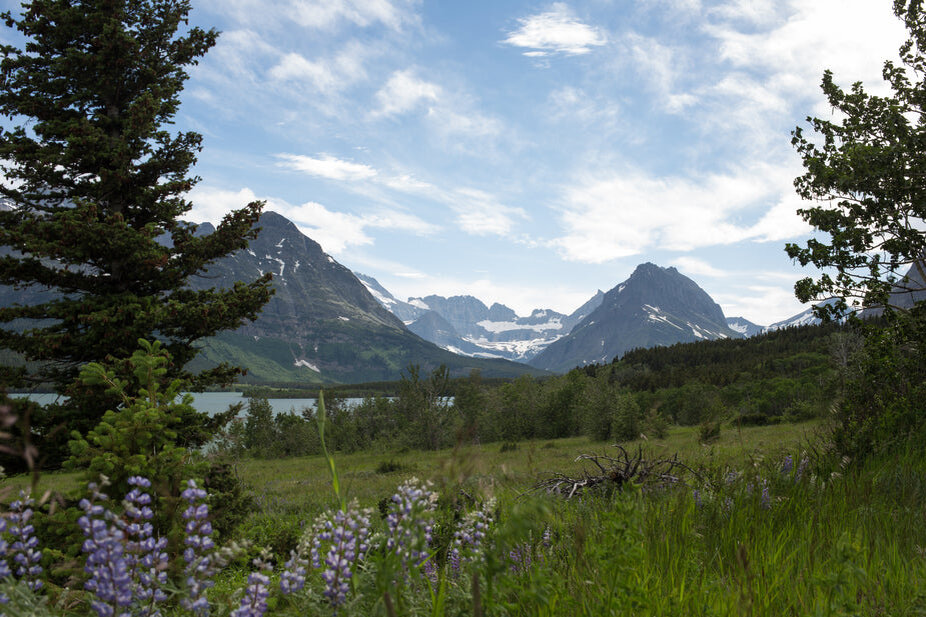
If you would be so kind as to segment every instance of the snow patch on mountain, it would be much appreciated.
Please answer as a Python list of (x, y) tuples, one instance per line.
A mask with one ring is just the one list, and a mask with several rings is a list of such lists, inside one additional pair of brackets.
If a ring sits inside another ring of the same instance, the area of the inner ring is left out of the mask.
[(305, 367), (315, 372), (320, 372), (319, 368), (315, 365), (303, 359), (295, 361), (294, 366), (299, 367)]
[[(487, 320), (480, 321), (476, 324), (489, 332), (494, 333), (506, 332), (516, 330), (531, 330), (537, 332), (541, 332), (551, 330), (559, 330), (564, 328), (560, 318), (556, 318), (547, 322), (538, 324), (522, 324), (515, 322), (498, 322)], [(538, 316), (546, 316), (545, 310), (543, 314)]]

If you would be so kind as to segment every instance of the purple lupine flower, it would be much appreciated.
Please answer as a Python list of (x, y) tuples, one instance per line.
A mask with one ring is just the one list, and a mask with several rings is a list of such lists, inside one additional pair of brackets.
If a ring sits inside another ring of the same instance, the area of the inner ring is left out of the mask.
[(792, 471), (793, 467), (793, 459), (791, 455), (787, 455), (783, 460), (781, 467), (781, 475), (787, 475)]
[(767, 482), (763, 480), (763, 489), (761, 495), (761, 507), (764, 509), (771, 509), (771, 501), (769, 488)]
[(262, 617), (267, 609), (267, 604), (266, 600), (269, 595), (269, 577), (261, 572), (258, 571), (249, 573), (248, 581), (248, 585), (239, 607), (231, 613), (231, 617)]
[(20, 499), (10, 504), (9, 523), (7, 530), (13, 541), (9, 546), (13, 559), (13, 573), (33, 591), (40, 589), (43, 584), (39, 577), (43, 570), (38, 564), (41, 558), (41, 551), (37, 550), (38, 540), (34, 535), (34, 527), (29, 522), (33, 515), (34, 500), (21, 490)]
[(703, 506), (701, 492), (699, 489), (695, 488), (692, 491), (692, 495), (697, 509), (701, 509)]
[(532, 554), (530, 544), (524, 543), (509, 551), (509, 555), (510, 569), (512, 573), (525, 573), (530, 570), (532, 563)]
[(10, 576), (11, 572), (7, 560), (8, 544), (3, 535), (7, 530), (7, 521), (5, 517), (0, 517), (0, 581)]
[(162, 589), (167, 581), (168, 556), (166, 552), (167, 538), (153, 538), (153, 527), (150, 522), (153, 517), (150, 495), (140, 489), (151, 488), (150, 480), (136, 475), (128, 480), (129, 485), (133, 487), (126, 496), (123, 502), (126, 520), (124, 529), (126, 540), (125, 554), (127, 563), (133, 583), (133, 594), (141, 616), (156, 617), (161, 614), (156, 605), (168, 598)]
[(325, 585), (324, 595), (335, 609), (345, 601), (350, 589), (350, 582), (355, 564), (364, 558), (369, 548), (368, 541), (370, 533), (370, 510), (359, 510), (356, 502), (351, 502), (346, 511), (338, 510), (333, 516), (329, 513), (320, 516), (315, 525), (311, 548), (311, 557), (314, 568), (322, 569), (321, 575)]
[(734, 470), (730, 470), (725, 476), (725, 480), (726, 484), (730, 485), (734, 483), (739, 477), (739, 473)]
[(126, 608), (130, 606), (133, 598), (132, 583), (124, 556), (125, 544), (123, 530), (114, 524), (107, 524), (116, 520), (115, 515), (98, 503), (109, 498), (98, 490), (96, 483), (89, 483), (92, 494), (91, 500), (83, 499), (78, 504), (85, 514), (78, 519), (78, 525), (86, 538), (82, 546), (82, 551), (87, 554), (84, 570), (91, 576), (83, 587), (94, 594), (91, 607), (99, 617), (108, 617), (128, 615)]
[(285, 563), (283, 571), (280, 578), (280, 586), (282, 593), (287, 595), (298, 592), (304, 587), (308, 564), (308, 560), (301, 545), (295, 550), (291, 552), (290, 559)]
[(207, 495), (206, 491), (197, 487), (195, 481), (189, 480), (186, 488), (180, 495), (189, 504), (182, 516), (186, 522), (184, 542), (187, 546), (183, 554), (186, 565), (184, 570), (187, 595), (181, 602), (184, 607), (197, 615), (207, 615), (209, 610), (208, 601), (205, 594), (207, 589), (215, 585), (212, 579), (217, 566), (213, 550), (215, 546), (211, 537), (212, 527), (208, 520), (209, 512), (208, 507), (204, 501)]
[(467, 513), (462, 519), (455, 532), (448, 555), (448, 559), (451, 566), (451, 571), (454, 575), (458, 575), (463, 561), (476, 561), (482, 557), (486, 534), (493, 521), (491, 513), (494, 508), (494, 500), (489, 500), (481, 509)]
[(397, 493), (392, 496), (386, 521), (388, 537), (386, 547), (398, 556), (403, 570), (407, 570), (409, 566), (418, 567), (429, 558), (429, 545), (431, 541), (432, 524), (432, 512), (436, 504), (437, 494), (430, 490), (430, 483), (422, 484), (414, 477), (397, 488)]
[(734, 503), (733, 499), (730, 497), (728, 497), (724, 499), (723, 507), (726, 512), (730, 512), (732, 510)]
[(145, 478), (133, 477), (128, 481), (133, 487), (124, 499), (125, 517), (121, 518), (97, 502), (108, 499), (93, 482), (89, 486), (92, 492), (91, 500), (83, 499), (79, 504), (84, 513), (77, 522), (86, 537), (82, 550), (86, 553), (85, 570), (91, 577), (84, 586), (96, 596), (90, 604), (100, 617), (130, 614), (147, 617), (155, 617), (161, 614), (156, 605), (167, 597), (161, 588), (166, 581), (167, 556), (165, 551), (166, 539), (155, 539), (150, 521), (153, 515), (150, 496), (138, 489), (150, 487), (150, 482)]

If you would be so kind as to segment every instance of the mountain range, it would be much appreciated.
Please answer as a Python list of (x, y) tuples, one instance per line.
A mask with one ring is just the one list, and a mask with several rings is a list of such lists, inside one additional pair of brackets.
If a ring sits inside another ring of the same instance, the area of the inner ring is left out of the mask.
[[(593, 363), (608, 362), (631, 349), (718, 338), (750, 336), (773, 329), (814, 322), (812, 309), (764, 328), (740, 317), (727, 318), (707, 293), (678, 270), (645, 263), (638, 266), (629, 278), (605, 293), (599, 290), (569, 315), (548, 309), (536, 309), (524, 317), (499, 302), (489, 306), (473, 296), (424, 296), (398, 300), (372, 277), (349, 271), (282, 215), (268, 211), (260, 218), (260, 232), (247, 248), (215, 262), (205, 274), (189, 281), (193, 288), (226, 287), (271, 271), (275, 293), (256, 321), (201, 342), (203, 349), (190, 368), (195, 370), (226, 361), (248, 368), (247, 382), (312, 384), (394, 380), (412, 363), (427, 371), (445, 364), (454, 375), (465, 375), (474, 368), (491, 377), (513, 377), (523, 374), (543, 375)], [(0, 288), (0, 306), (16, 303), (29, 304), (49, 299), (50, 291)], [(204, 222), (197, 233), (210, 234), (214, 227)]]

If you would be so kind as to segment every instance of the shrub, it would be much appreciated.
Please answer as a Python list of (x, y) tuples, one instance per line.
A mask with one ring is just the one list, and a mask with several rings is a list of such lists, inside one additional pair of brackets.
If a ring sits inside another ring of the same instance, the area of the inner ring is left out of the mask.
[(721, 432), (721, 426), (719, 421), (708, 421), (699, 425), (698, 438), (699, 443), (706, 444), (713, 443), (719, 439)]

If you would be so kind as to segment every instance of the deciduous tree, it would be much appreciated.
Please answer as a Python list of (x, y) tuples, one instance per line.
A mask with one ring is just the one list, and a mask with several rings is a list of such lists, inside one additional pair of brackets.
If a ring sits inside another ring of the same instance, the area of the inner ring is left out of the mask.
[[(926, 281), (926, 186), (926, 19), (921, 0), (894, 0), (894, 13), (904, 21), (910, 36), (900, 49), (901, 66), (889, 61), (884, 64), (883, 76), (893, 92), (890, 96), (871, 95), (857, 82), (847, 91), (838, 86), (831, 71), (824, 72), (822, 89), (835, 114), (833, 119), (807, 118), (814, 132), (807, 136), (802, 128), (794, 129), (792, 142), (804, 160), (805, 173), (794, 181), (800, 197), (817, 203), (799, 210), (800, 216), (829, 238), (814, 237), (803, 246), (787, 244), (787, 253), (803, 265), (812, 264), (823, 270), (819, 278), (806, 277), (795, 285), (796, 296), (803, 302), (836, 297), (842, 300), (830, 306), (818, 305), (820, 314), (834, 315), (854, 306), (887, 305), (892, 286), (922, 286), (915, 280)], [(917, 269), (918, 277), (902, 277), (911, 267)]]

